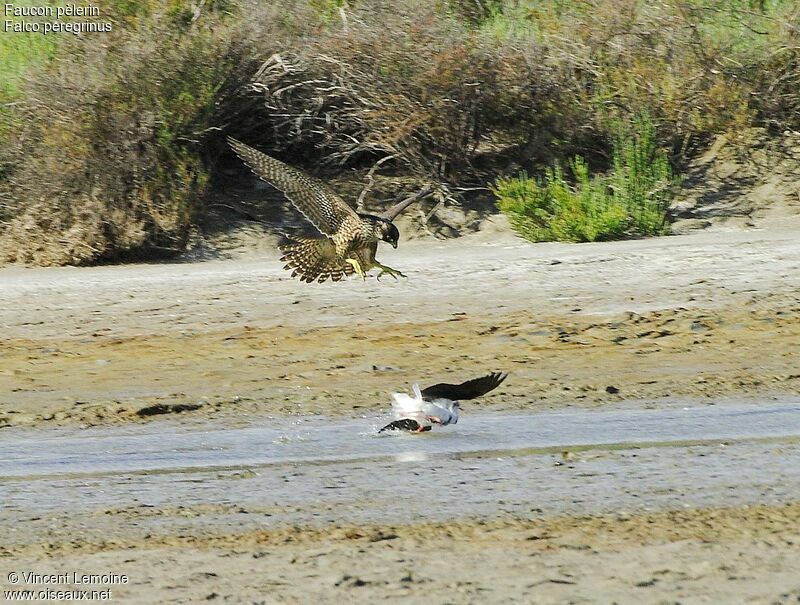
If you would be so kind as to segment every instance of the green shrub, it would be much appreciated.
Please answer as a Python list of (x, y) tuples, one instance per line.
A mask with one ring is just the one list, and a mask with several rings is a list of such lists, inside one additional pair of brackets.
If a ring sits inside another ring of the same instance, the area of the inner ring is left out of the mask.
[[(227, 15), (210, 12), (202, 20), (184, 27), (169, 19), (123, 29), (105, 38), (100, 35), (80, 40), (66, 39), (53, 63), (25, 84), (25, 101), (15, 105), (14, 120), (25, 127), (16, 134), (14, 152), (0, 179), (0, 259), (39, 264), (83, 264), (106, 260), (163, 256), (181, 252), (202, 210), (202, 200), (210, 175), (205, 146), (208, 131), (217, 134), (236, 104), (236, 91), (248, 84), (259, 64), (258, 46), (252, 31), (240, 21), (232, 24)], [(164, 8), (173, 16), (177, 2)], [(278, 11), (265, 9), (269, 19)]]
[[(58, 46), (58, 36), (45, 36), (38, 33), (13, 33), (5, 32), (0, 37), (0, 183), (9, 168), (6, 159), (7, 149), (14, 138), (14, 130), (20, 125), (14, 121), (13, 104), (20, 99), (20, 83), (24, 81), (28, 73), (49, 60), (56, 54)], [(3, 209), (0, 203), (0, 221), (3, 217)], [(0, 20), (7, 20), (7, 16)]]
[(576, 155), (569, 164), (575, 184), (568, 184), (559, 163), (545, 170), (544, 178), (532, 179), (524, 173), (517, 177), (499, 178), (492, 189), (498, 200), (498, 207), (508, 215), (515, 230), (530, 241), (566, 241), (585, 242), (664, 234), (667, 230), (666, 213), (676, 182), (665, 154), (656, 148), (652, 123), (647, 119), (637, 119), (632, 133), (625, 133), (620, 128), (613, 144), (613, 168), (605, 175), (590, 176), (589, 168), (584, 158)]

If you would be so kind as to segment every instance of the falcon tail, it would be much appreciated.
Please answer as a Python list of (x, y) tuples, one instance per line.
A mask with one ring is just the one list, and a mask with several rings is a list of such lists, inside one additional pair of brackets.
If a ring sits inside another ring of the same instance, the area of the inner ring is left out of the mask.
[(303, 238), (279, 247), (284, 254), (280, 259), (285, 262), (284, 269), (292, 270), (292, 277), (298, 277), (303, 281), (310, 283), (314, 281), (321, 283), (329, 279), (336, 282), (354, 273), (354, 267), (348, 263), (340, 263), (333, 242), (327, 238)]

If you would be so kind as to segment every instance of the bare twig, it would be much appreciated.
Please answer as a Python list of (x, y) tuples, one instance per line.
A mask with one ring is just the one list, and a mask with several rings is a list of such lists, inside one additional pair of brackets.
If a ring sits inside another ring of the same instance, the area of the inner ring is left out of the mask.
[(204, 6), (207, 0), (200, 0), (195, 10), (189, 25), (193, 25), (200, 17)]
[(346, 35), (349, 34), (349, 28), (348, 19), (345, 10), (347, 7), (346, 1), (343, 5), (338, 8), (338, 12), (343, 24), (343, 30)]
[(219, 202), (210, 204), (210, 207), (217, 207), (229, 209), (238, 215), (250, 221), (257, 222), (262, 222), (259, 218), (252, 214), (239, 207), (229, 204)]
[(367, 175), (366, 174), (367, 183), (360, 193), (357, 200), (356, 207), (358, 212), (363, 212), (364, 208), (363, 204), (367, 195), (374, 185), (374, 173), (382, 164), (396, 157), (396, 153), (385, 157), (377, 161), (369, 171)]

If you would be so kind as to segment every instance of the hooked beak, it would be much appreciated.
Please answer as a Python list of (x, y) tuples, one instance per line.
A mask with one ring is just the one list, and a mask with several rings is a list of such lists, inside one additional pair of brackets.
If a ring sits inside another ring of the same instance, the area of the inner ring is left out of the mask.
[(391, 243), (394, 249), (396, 249), (398, 245), (398, 242), (396, 241), (395, 241), (391, 242)]

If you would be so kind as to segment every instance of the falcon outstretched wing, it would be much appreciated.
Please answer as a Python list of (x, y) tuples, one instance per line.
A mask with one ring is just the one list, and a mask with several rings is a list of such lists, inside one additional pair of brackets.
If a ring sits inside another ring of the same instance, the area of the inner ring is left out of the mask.
[(501, 372), (493, 372), (485, 376), (467, 381), (457, 385), (446, 383), (439, 383), (426, 388), (422, 392), (423, 398), (427, 399), (444, 398), (456, 401), (473, 399), (481, 396), (493, 390), (503, 382), (508, 374)]
[(280, 190), (305, 217), (324, 235), (332, 236), (337, 232), (345, 221), (350, 219), (359, 220), (357, 213), (337, 194), (321, 181), (297, 169), (267, 155), (229, 136), (228, 141), (234, 151), (257, 176)]

